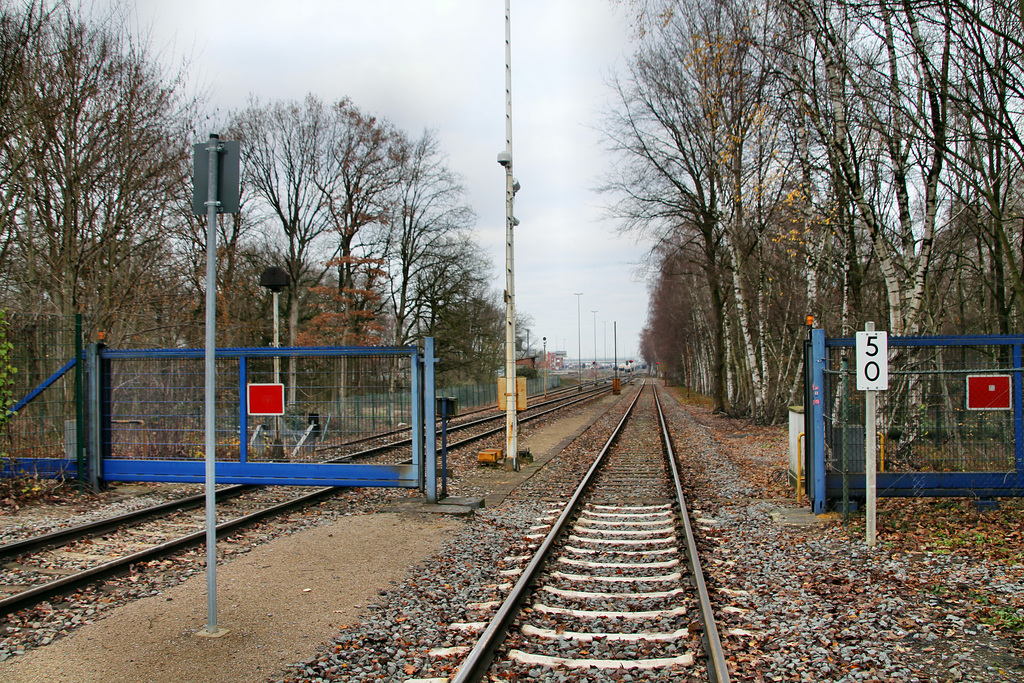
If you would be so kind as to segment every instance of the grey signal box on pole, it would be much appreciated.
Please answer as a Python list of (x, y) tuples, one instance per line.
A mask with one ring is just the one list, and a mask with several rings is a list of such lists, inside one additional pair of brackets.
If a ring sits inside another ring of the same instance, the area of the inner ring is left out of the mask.
[[(223, 141), (219, 143), (217, 170), (218, 174), (217, 185), (217, 213), (238, 213), (240, 200), (240, 141)], [(209, 163), (208, 143), (194, 144), (193, 205), (193, 214), (200, 215), (207, 215)]]

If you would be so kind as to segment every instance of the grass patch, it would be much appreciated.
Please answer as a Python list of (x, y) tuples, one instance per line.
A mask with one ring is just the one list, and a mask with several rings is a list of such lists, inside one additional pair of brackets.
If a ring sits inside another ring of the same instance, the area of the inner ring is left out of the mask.
[(668, 388), (676, 397), (681, 404), (687, 405), (707, 407), (709, 408), (713, 406), (713, 399), (710, 397), (689, 389), (683, 386), (670, 386)]

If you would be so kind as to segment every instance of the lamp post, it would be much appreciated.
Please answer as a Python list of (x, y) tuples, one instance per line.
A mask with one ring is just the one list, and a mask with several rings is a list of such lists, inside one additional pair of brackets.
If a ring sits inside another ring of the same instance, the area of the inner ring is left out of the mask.
[[(284, 268), (278, 267), (268, 267), (261, 273), (259, 285), (272, 291), (273, 301), (273, 346), (278, 349), (280, 345), (279, 334), (279, 292), (290, 284), (290, 276)], [(280, 383), (280, 357), (274, 356), (274, 383)]]
[(593, 365), (594, 371), (594, 379), (596, 384), (597, 376), (597, 355), (596, 332), (596, 316), (597, 310), (592, 310), (593, 317), (594, 331), (594, 361)]
[(546, 348), (546, 336), (542, 337), (543, 345), (543, 351), (544, 385), (544, 396), (547, 397), (548, 383), (548, 358)]
[[(279, 330), (279, 292), (290, 284), (290, 274), (282, 267), (268, 267), (261, 273), (259, 285), (272, 291), (273, 305), (273, 348), (280, 348)], [(283, 457), (283, 446), (280, 435), (280, 417), (275, 417), (275, 436), (272, 457)], [(274, 367), (274, 384), (280, 384), (280, 357), (275, 355), (273, 359)]]
[(582, 362), (581, 339), (581, 313), (580, 304), (582, 293), (573, 293), (577, 297), (578, 319), (578, 391), (582, 391)]
[(512, 120), (510, 0), (505, 1), (505, 75), (506, 97), (506, 149), (498, 154), (497, 161), (506, 171), (506, 289), (505, 293), (506, 309), (506, 366), (505, 370), (506, 384), (506, 456), (511, 458), (513, 470), (519, 471), (517, 433), (515, 357), (514, 250), (514, 226), (519, 222), (514, 218), (513, 208), (514, 196), (520, 185), (514, 180), (512, 162)]

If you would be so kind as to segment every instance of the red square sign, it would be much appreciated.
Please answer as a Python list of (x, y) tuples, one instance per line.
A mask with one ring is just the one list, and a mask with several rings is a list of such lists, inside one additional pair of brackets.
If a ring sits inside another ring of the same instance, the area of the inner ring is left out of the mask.
[(1011, 410), (1011, 388), (1012, 384), (1010, 375), (976, 375), (967, 377), (967, 410)]
[(284, 384), (268, 383), (270, 384), (247, 384), (247, 399), (248, 415), (279, 416), (284, 414)]

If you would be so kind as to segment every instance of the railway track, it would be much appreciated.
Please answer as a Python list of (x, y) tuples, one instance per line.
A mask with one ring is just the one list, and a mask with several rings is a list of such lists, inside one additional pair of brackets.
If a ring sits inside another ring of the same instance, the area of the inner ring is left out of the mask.
[[(608, 390), (607, 381), (592, 381), (581, 385), (551, 390), (543, 394), (529, 396), (532, 404), (528, 410), (555, 404), (564, 399), (570, 399), (594, 392), (603, 393)], [(315, 447), (318, 452), (333, 451), (355, 447), (360, 445), (411, 433), (409, 426), (397, 429), (332, 444), (319, 444)], [(449, 430), (458, 429), (465, 423), (474, 422), (483, 418), (484, 421), (504, 418), (505, 412), (496, 413), (497, 408), (492, 405), (461, 411), (459, 417), (449, 418)]]
[[(57, 596), (66, 594), (97, 581), (129, 572), (133, 566), (156, 560), (204, 543), (206, 539), (205, 511), (192, 504), (196, 497), (144, 509), (118, 517), (0, 546), (0, 618)], [(217, 537), (221, 538), (272, 517), (316, 503), (336, 493), (335, 489), (328, 487), (296, 494), (292, 487), (231, 487), (218, 491), (218, 514)]]
[[(85, 524), (66, 528), (0, 545), (0, 618), (103, 579), (127, 573), (133, 566), (159, 559), (205, 543), (205, 495), (196, 495)], [(338, 488), (262, 487), (231, 485), (217, 489), (218, 539), (272, 517), (315, 504), (337, 494)], [(521, 423), (542, 418), (563, 409), (599, 397), (611, 390), (606, 384), (582, 391), (562, 392), (550, 400), (539, 403), (519, 419)], [(472, 432), (447, 446), (451, 451), (503, 430), (504, 413), (470, 419), (450, 431)], [(393, 458), (410, 444), (410, 439), (400, 439), (335, 458), (329, 462), (346, 462), (354, 459)], [(487, 426), (501, 422), (500, 428)]]
[[(449, 442), (449, 448), (455, 448), (472, 443), (504, 431), (505, 413), (480, 414), (494, 409), (473, 412), (449, 421), (447, 428), (449, 436), (457, 434), (462, 438)], [(519, 423), (526, 423), (552, 414), (560, 410), (595, 399), (612, 391), (610, 384), (604, 383), (587, 387), (580, 391), (573, 389), (554, 392), (546, 399), (534, 403), (519, 414)], [(403, 453), (400, 449), (411, 446), (411, 437), (396, 439), (388, 438), (400, 432), (389, 432), (371, 438), (376, 439), (386, 438), (384, 442), (366, 446), (367, 439), (335, 445), (321, 445), (316, 448), (318, 453), (335, 452), (340, 454), (327, 462), (345, 462), (379, 456), (388, 453)], [(358, 450), (348, 450), (359, 443), (365, 446)]]
[(728, 682), (727, 668), (702, 571), (671, 444), (654, 385), (641, 390), (568, 502), (562, 508), (548, 510), (528, 538), (536, 548), (532, 554), (506, 558), (518, 579), (503, 602), (473, 606), (480, 611), (494, 610), (492, 619), (480, 628), (481, 636), (451, 680), (455, 683), (476, 683), (489, 675), (501, 677), (536, 677), (537, 668), (560, 671), (560, 680), (572, 680), (570, 672), (579, 671), (581, 676), (625, 669), (643, 671), (644, 680), (670, 680), (682, 670), (688, 675), (705, 671), (709, 681)]

